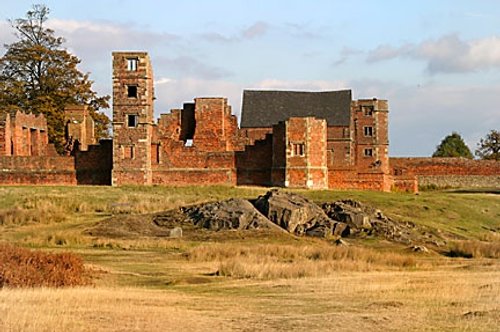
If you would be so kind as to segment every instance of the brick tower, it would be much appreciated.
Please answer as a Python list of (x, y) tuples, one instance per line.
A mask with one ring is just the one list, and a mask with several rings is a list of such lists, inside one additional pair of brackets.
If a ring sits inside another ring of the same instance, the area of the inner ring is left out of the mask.
[(153, 128), (153, 107), (154, 93), (152, 68), (148, 54), (144, 52), (113, 52), (113, 162), (112, 185), (137, 184), (152, 184), (151, 158), (151, 140)]
[(380, 190), (389, 191), (391, 186), (388, 176), (389, 175), (388, 138), (388, 102), (385, 100), (371, 99), (361, 99), (353, 103), (354, 122), (356, 147), (355, 160), (359, 174), (368, 177), (370, 181), (379, 183), (376, 189)]
[(271, 179), (272, 185), (296, 188), (305, 188), (324, 189), (328, 188), (328, 179), (327, 156), (326, 150), (327, 126), (326, 120), (312, 117), (291, 117), (287, 121), (281, 122), (273, 127), (273, 161)]

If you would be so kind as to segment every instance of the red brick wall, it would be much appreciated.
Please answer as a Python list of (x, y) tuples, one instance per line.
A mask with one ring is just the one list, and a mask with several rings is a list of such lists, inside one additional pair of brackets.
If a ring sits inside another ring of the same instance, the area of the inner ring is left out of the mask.
[(153, 170), (153, 184), (168, 185), (211, 185), (215, 184), (226, 185), (236, 185), (235, 173), (235, 169), (228, 169), (219, 168), (215, 169), (175, 169)]
[(33, 185), (37, 184), (44, 185), (77, 185), (77, 180), (73, 157), (59, 157), (37, 156), (10, 156), (6, 157), (0, 157), (0, 183), (7, 185)]
[[(7, 148), (13, 151), (13, 156), (42, 156), (47, 154), (48, 145), (47, 124), (44, 116), (42, 115), (26, 114), (17, 110), (12, 117), (10, 115), (10, 132), (5, 132), (5, 136), (3, 139)], [(11, 155), (10, 151), (9, 153), (4, 155)]]
[(390, 158), (390, 163), (394, 173), (413, 174), (417, 176), (419, 185), (425, 186), (430, 185), (435, 185), (441, 187), (500, 187), (500, 161), (478, 160), (473, 160), (462, 158)]
[[(305, 118), (291, 118), (273, 127), (273, 185), (304, 188), (327, 188), (328, 184), (327, 158), (326, 149), (327, 129), (325, 119)], [(279, 180), (284, 179), (284, 183)]]
[[(271, 170), (273, 163), (273, 158), (277, 154), (273, 155), (273, 136), (269, 134), (262, 140), (255, 141), (253, 145), (246, 145), (244, 151), (235, 152), (237, 175), (237, 185), (260, 185), (267, 186), (271, 185)], [(281, 172), (281, 175), (277, 175), (277, 179), (285, 173)]]
[[(356, 166), (359, 172), (379, 172), (389, 174), (388, 143), (388, 124), (387, 120), (388, 108), (387, 101), (374, 99), (372, 100), (359, 100), (353, 103), (353, 115), (355, 123), (354, 128), (355, 146), (356, 144), (355, 155), (355, 160)], [(366, 156), (365, 149), (372, 149), (372, 156)], [(371, 136), (366, 135), (365, 129), (372, 128)]]
[(264, 140), (268, 134), (272, 134), (274, 128), (271, 127), (267, 128), (241, 128), (239, 131), (240, 136), (246, 140), (246, 144), (252, 145), (255, 141), (260, 140)]
[(351, 130), (349, 127), (337, 126), (331, 126), (327, 128), (327, 160), (329, 168), (341, 168), (353, 165), (353, 152), (351, 140)]
[(2, 121), (0, 123), (0, 156), (10, 156), (11, 154), (11, 131), (10, 114), (6, 113), (8, 114), (0, 114), (0, 117), (2, 117)]
[(89, 145), (87, 151), (77, 151), (75, 155), (75, 164), (77, 180), (77, 184), (98, 185), (111, 185), (112, 159), (112, 150), (113, 146), (111, 140), (101, 140), (99, 145)]

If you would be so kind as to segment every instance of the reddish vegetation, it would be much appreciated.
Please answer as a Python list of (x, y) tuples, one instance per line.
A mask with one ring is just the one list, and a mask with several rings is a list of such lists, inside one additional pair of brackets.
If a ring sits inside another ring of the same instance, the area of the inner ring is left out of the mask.
[(83, 285), (88, 284), (88, 279), (85, 274), (85, 269), (81, 258), (75, 254), (67, 253), (56, 254), (30, 250), (3, 244), (0, 247), (0, 288), (5, 287), (58, 287)]

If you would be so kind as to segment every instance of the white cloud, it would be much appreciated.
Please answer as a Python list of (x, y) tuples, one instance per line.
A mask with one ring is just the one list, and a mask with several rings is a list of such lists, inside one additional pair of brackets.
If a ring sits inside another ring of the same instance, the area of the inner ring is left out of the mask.
[(50, 19), (46, 24), (54, 30), (56, 35), (64, 37), (67, 41), (67, 47), (78, 56), (87, 61), (97, 61), (110, 57), (111, 51), (124, 49), (129, 50), (140, 50), (149, 49), (159, 45), (165, 45), (176, 41), (180, 38), (174, 34), (166, 33), (159, 33), (142, 30), (133, 25), (120, 24), (104, 21), (82, 21), (70, 20)]
[(155, 79), (154, 82), (155, 85), (167, 84), (173, 81), (172, 80), (171, 78), (161, 77), (162, 78)]
[(434, 151), (437, 144), (447, 135), (454, 131), (458, 131), (464, 138), (469, 147), (473, 150), (480, 137), (484, 136), (490, 129), (500, 128), (500, 118), (496, 106), (500, 92), (500, 85), (492, 86), (454, 86), (439, 84), (423, 84), (419, 86), (404, 85), (398, 82), (368, 81), (356, 81), (351, 84), (356, 98), (365, 98), (378, 97), (389, 101), (389, 114), (390, 154), (400, 156), (430, 156)]
[(159, 70), (171, 73), (177, 73), (181, 76), (186, 77), (193, 77), (207, 79), (218, 79), (232, 75), (232, 73), (222, 68), (204, 63), (190, 56), (184, 56), (180, 56), (171, 58), (162, 56), (155, 57), (153, 60), (155, 68), (158, 68)]
[(0, 47), (0, 51), (2, 51), (0, 54), (4, 51), (6, 51), (5, 47), (4, 49), (4, 44), (9, 44), (16, 41), (16, 38), (14, 34), (14, 29), (6, 22), (0, 21), (0, 42), (1, 40)]
[(262, 21), (258, 21), (249, 27), (243, 30), (241, 34), (244, 39), (254, 39), (254, 38), (262, 36), (267, 33), (270, 28), (269, 24), (266, 24), (268, 23)]
[(388, 45), (381, 45), (368, 53), (367, 62), (375, 62), (399, 58), (408, 58), (427, 62), (427, 71), (432, 74), (441, 73), (457, 73), (470, 72), (480, 70), (487, 70), (493, 68), (500, 68), (500, 36), (493, 36), (467, 41), (462, 39), (456, 34), (444, 36), (438, 39), (427, 40), (417, 44), (406, 44), (399, 47), (395, 47)]
[(257, 82), (252, 88), (257, 89), (295, 90), (314, 91), (319, 91), (334, 90), (345, 89), (349, 86), (347, 82), (343, 81), (335, 81), (313, 80), (287, 80), (268, 79)]

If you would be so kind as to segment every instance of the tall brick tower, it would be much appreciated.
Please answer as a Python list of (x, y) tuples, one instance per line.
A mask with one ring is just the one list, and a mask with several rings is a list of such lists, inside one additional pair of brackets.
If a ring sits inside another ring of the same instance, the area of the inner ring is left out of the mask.
[(137, 184), (152, 184), (151, 158), (151, 142), (153, 127), (153, 107), (154, 93), (152, 68), (148, 54), (144, 52), (113, 52), (113, 131), (114, 135), (113, 142), (113, 162), (112, 185)]
[(371, 99), (364, 99), (353, 102), (353, 106), (356, 148), (355, 156), (357, 168), (359, 173), (372, 175), (379, 174), (380, 190), (390, 191), (390, 185), (387, 178), (389, 174), (388, 139), (388, 102), (385, 100)]

